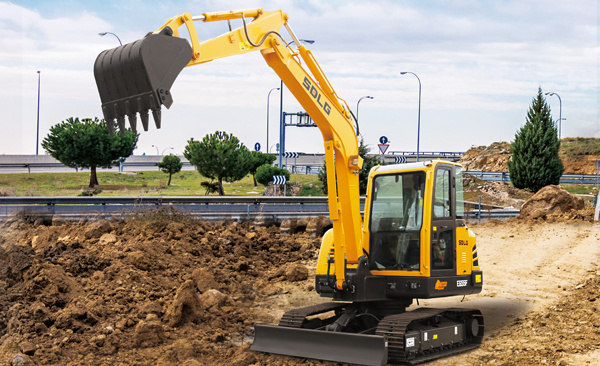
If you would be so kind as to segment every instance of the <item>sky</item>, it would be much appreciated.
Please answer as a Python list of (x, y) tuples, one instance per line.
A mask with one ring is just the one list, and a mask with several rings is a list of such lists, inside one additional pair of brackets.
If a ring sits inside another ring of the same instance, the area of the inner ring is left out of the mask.
[[(490, 0), (407, 1), (399, 0), (263, 0), (117, 0), (42, 0), (0, 1), (0, 155), (36, 154), (39, 94), (39, 145), (51, 127), (71, 117), (85, 118), (102, 117), (101, 104), (93, 74), (93, 64), (99, 52), (120, 45), (114, 35), (98, 36), (99, 32), (113, 32), (124, 44), (137, 40), (179, 14), (258, 8), (285, 11), (289, 16), (289, 24), (299, 39), (315, 40), (309, 47), (336, 91), (356, 114), (358, 100), (367, 96), (358, 103), (360, 131), (366, 144), (376, 153), (381, 135), (387, 137), (390, 151), (416, 151), (418, 135), (420, 151), (461, 151), (498, 141), (511, 141), (526, 120), (527, 111), (539, 89), (559, 95), (545, 96), (556, 121), (562, 115), (561, 137), (600, 137), (600, 50), (599, 31), (600, 11), (597, 0)], [(276, 89), (281, 82), (259, 53), (255, 52), (185, 68), (172, 87), (174, 103), (168, 111), (163, 107), (162, 128), (141, 132), (134, 155), (181, 154), (190, 138), (199, 139), (218, 130), (234, 134), (251, 150), (258, 141), (264, 153), (268, 142), (271, 153), (279, 139), (280, 94)], [(322, 153), (325, 149), (318, 128), (286, 127), (286, 152)], [(227, 32), (227, 22), (195, 23), (201, 42)], [(283, 88), (283, 111), (290, 113), (303, 111), (289, 91)], [(419, 132), (419, 79), (421, 84), (420, 128)], [(291, 42), (291, 37), (283, 31), (284, 38)], [(235, 28), (242, 22), (231, 21)], [(46, 152), (38, 145), (40, 155)]]

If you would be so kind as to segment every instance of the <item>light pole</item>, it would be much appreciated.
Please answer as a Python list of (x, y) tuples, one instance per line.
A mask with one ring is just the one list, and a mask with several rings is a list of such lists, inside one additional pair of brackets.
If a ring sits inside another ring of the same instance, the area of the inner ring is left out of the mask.
[(548, 92), (544, 94), (552, 96), (555, 95), (558, 97), (559, 101), (559, 117), (558, 132), (558, 136), (559, 140), (561, 138), (561, 134), (562, 108), (562, 102), (561, 98), (557, 93), (553, 92)]
[(157, 155), (159, 155), (159, 150), (158, 146), (152, 145), (152, 147), (155, 147), (157, 151)]
[(41, 71), (37, 70), (38, 76), (38, 97), (37, 116), (37, 124), (36, 143), (36, 155), (38, 155), (39, 151), (39, 120), (40, 100), (40, 85)]
[(402, 72), (399, 74), (403, 75), (408, 73), (414, 75), (417, 79), (419, 83), (419, 95), (418, 116), (418, 123), (417, 144), (417, 155), (416, 160), (418, 163), (419, 159), (419, 154), (420, 134), (420, 120), (421, 100), (421, 83), (419, 78), (415, 73), (411, 72)]
[[(279, 162), (279, 167), (282, 168), (282, 161), (283, 151), (285, 147), (284, 135), (283, 134), (284, 125), (283, 106), (283, 80), (281, 80), (280, 93), (280, 139)], [(312, 40), (300, 39), (299, 42), (304, 43), (312, 44), (316, 41)], [(293, 41), (289, 43), (290, 47), (296, 41)]]
[(168, 147), (170, 148), (167, 148), (163, 150), (161, 155), (164, 155), (164, 152), (167, 150), (174, 150), (174, 148), (172, 147)]
[(280, 90), (280, 88), (273, 88), (269, 91), (267, 99), (267, 117), (266, 122), (267, 120), (266, 141), (266, 148), (268, 154), (269, 152), (269, 104), (271, 92), (272, 92), (275, 90)]
[(103, 36), (108, 35), (106, 34), (110, 34), (117, 38), (117, 39), (122, 47), (122, 43), (120, 39), (115, 33), (109, 32), (101, 32), (99, 33), (98, 34), (98, 35)]
[(366, 98), (369, 99), (373, 99), (373, 97), (371, 96), (364, 96), (360, 98), (357, 103), (356, 116), (356, 131), (357, 137), (359, 134), (359, 123), (358, 125), (359, 117), (358, 119), (359, 115), (358, 113), (359, 111), (359, 105), (362, 100)]

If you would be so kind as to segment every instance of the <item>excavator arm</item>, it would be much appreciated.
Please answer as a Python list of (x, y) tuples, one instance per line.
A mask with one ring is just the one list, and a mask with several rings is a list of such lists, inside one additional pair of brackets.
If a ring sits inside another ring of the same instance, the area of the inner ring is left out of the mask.
[[(261, 8), (237, 11), (206, 13), (195, 17), (188, 13), (171, 18), (156, 31), (137, 41), (103, 52), (97, 58), (93, 69), (102, 103), (103, 114), (112, 133), (115, 118), (122, 132), (125, 128), (125, 116), (134, 132), (137, 128), (137, 113), (141, 118), (144, 130), (148, 131), (149, 111), (153, 114), (157, 129), (161, 126), (161, 106), (170, 107), (173, 101), (170, 89), (181, 70), (187, 66), (193, 66), (217, 59), (255, 51), (260, 51), (265, 60), (281, 79), (317, 125), (323, 137), (328, 177), (329, 211), (333, 224), (333, 273), (336, 279), (336, 288), (341, 291), (349, 289), (346, 279), (346, 265), (355, 265), (362, 250), (361, 237), (362, 220), (360, 210), (358, 174), (363, 162), (358, 153), (358, 143), (349, 107), (336, 93), (310, 51), (295, 36), (288, 23), (288, 15), (280, 11), (265, 11)], [(215, 38), (200, 42), (193, 22), (225, 21), (229, 22), (235, 19), (242, 20), (243, 26), (228, 32)], [(280, 33), (282, 26), (286, 28), (293, 42), (287, 43)], [(190, 37), (191, 45), (179, 34), (184, 24)], [(292, 49), (290, 43), (296, 43), (296, 50)]]

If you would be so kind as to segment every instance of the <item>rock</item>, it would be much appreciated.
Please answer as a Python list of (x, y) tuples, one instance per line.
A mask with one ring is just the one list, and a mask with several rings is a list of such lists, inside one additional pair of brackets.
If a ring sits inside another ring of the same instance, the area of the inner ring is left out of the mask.
[(84, 235), (86, 239), (99, 238), (104, 234), (110, 232), (112, 228), (111, 224), (105, 220), (99, 220), (91, 223), (85, 230)]
[(201, 294), (212, 288), (216, 287), (216, 282), (213, 274), (205, 269), (203, 268), (196, 268), (192, 273), (192, 278), (196, 285), (197, 289)]
[(19, 347), (22, 353), (26, 355), (30, 355), (30, 356), (34, 354), (37, 348), (36, 347), (33, 343), (26, 341), (24, 341), (19, 344)]
[(91, 338), (91, 342), (97, 346), (97, 347), (101, 347), (104, 346), (106, 339), (106, 335), (102, 334)]
[(149, 314), (145, 320), (140, 321), (137, 325), (135, 329), (134, 336), (136, 346), (141, 347), (153, 347), (159, 345), (163, 342), (164, 338), (164, 331), (163, 327), (161, 323), (155, 315)]
[(214, 306), (220, 306), (226, 303), (230, 300), (228, 296), (215, 289), (210, 289), (201, 295), (200, 299), (202, 303), (202, 307), (205, 309), (208, 309)]
[(306, 233), (314, 237), (317, 236), (322, 236), (326, 230), (332, 227), (332, 222), (329, 217), (321, 215), (321, 216), (310, 218), (307, 223), (306, 229)]
[(534, 219), (537, 218), (544, 218), (550, 214), (563, 214), (575, 210), (580, 210), (584, 208), (584, 202), (582, 198), (569, 193), (561, 187), (556, 185), (549, 185), (539, 190), (537, 193), (524, 203), (521, 209), (520, 216)]
[(191, 321), (196, 321), (200, 318), (201, 312), (201, 307), (202, 303), (196, 292), (197, 287), (195, 281), (189, 280), (180, 286), (176, 293), (175, 298), (166, 313), (166, 318), (170, 326), (178, 326)]
[(308, 278), (309, 272), (307, 267), (303, 265), (299, 264), (289, 264), (285, 270), (285, 277), (288, 281), (293, 282), (305, 280)]
[(99, 242), (101, 244), (113, 244), (117, 242), (117, 239), (115, 235), (111, 233), (105, 233), (100, 237)]
[(32, 360), (26, 355), (22, 354), (16, 354), (15, 356), (14, 354), (12, 361), (9, 365), (14, 366), (33, 366), (34, 364)]

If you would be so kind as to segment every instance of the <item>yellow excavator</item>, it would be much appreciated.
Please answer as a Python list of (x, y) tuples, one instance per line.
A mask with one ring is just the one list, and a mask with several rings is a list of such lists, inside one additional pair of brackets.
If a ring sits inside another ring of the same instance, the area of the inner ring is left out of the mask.
[[(172, 103), (171, 86), (182, 69), (225, 57), (259, 50), (268, 65), (274, 70), (319, 128), (324, 141), (327, 172), (329, 215), (334, 226), (323, 237), (316, 270), (316, 291), (330, 302), (287, 311), (276, 326), (255, 324), (252, 350), (294, 356), (366, 365), (383, 365), (390, 362), (416, 364), (477, 348), (484, 335), (484, 318), (479, 310), (460, 308), (419, 308), (408, 311), (414, 300), (480, 293), (483, 283), (483, 274), (479, 267), (475, 236), (466, 226), (463, 205), (461, 166), (452, 162), (432, 161), (374, 167), (370, 172), (363, 219), (361, 215), (358, 174), (363, 162), (358, 153), (357, 126), (347, 103), (338, 96), (310, 51), (298, 39), (288, 23), (289, 15), (280, 11), (247, 10), (205, 13), (195, 17), (187, 13), (172, 18), (156, 31), (139, 40), (100, 53), (95, 61), (94, 72), (105, 119), (112, 133), (116, 119), (121, 131), (126, 129), (125, 116), (134, 132), (137, 128), (137, 113), (147, 131), (151, 111), (158, 129), (161, 124), (161, 106), (170, 107)], [(229, 31), (220, 36), (200, 43), (193, 22), (228, 21)], [(231, 30), (232, 20), (242, 22), (239, 28)], [(286, 27), (290, 43), (281, 35), (282, 27)], [(187, 35), (179, 33), (187, 28)]]

